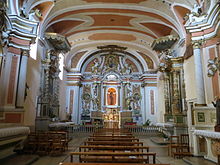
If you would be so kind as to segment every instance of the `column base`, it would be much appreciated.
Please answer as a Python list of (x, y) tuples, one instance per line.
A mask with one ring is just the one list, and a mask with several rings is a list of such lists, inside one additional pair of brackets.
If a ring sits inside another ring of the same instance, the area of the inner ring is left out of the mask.
[(203, 107), (208, 105), (206, 104), (199, 104), (195, 103), (195, 106), (198, 107)]

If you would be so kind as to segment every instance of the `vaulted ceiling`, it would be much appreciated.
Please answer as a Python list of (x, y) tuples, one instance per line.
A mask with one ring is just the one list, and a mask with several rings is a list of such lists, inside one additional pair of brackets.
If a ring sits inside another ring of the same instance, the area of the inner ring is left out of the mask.
[(43, 14), (43, 17), (41, 21), (41, 26), (40, 30), (42, 35), (46, 32), (53, 32), (61, 34), (67, 37), (73, 48), (79, 47), (81, 48), (86, 45), (94, 46), (106, 43), (111, 44), (116, 44), (121, 45), (126, 44), (141, 52), (155, 55), (150, 46), (154, 40), (160, 37), (172, 34), (180, 37), (181, 39), (186, 37), (186, 33), (183, 26), (184, 22), (183, 18), (192, 8), (194, 3), (199, 3), (199, 0), (158, 0), (56, 0), (55, 2), (52, 0), (44, 0), (40, 1), (34, 0), (28, 0), (25, 2), (31, 4), (29, 9), (36, 8), (40, 9)]

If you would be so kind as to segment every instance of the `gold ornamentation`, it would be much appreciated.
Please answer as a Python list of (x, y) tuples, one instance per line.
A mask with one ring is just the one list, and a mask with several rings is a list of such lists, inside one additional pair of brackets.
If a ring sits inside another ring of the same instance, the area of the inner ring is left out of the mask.
[(25, 56), (29, 57), (30, 55), (28, 50), (22, 50), (22, 51), (21, 55), (24, 56)]
[(202, 47), (202, 45), (204, 42), (204, 40), (200, 39), (202, 40), (196, 40), (191, 42), (193, 46), (194, 49), (198, 49)]
[(160, 51), (167, 50), (165, 49), (170, 49), (174, 44), (178, 39), (179, 41), (179, 37), (177, 36), (169, 35), (167, 36), (161, 37), (157, 39), (154, 40), (151, 46), (153, 50)]

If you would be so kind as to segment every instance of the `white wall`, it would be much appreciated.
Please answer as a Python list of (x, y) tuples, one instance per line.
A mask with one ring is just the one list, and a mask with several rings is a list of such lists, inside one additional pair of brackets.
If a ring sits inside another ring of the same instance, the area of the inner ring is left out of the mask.
[(194, 58), (192, 55), (191, 57), (184, 61), (184, 76), (185, 84), (186, 96), (186, 100), (190, 100), (196, 98), (196, 91), (195, 74), (194, 62)]
[(30, 57), (29, 57), (28, 61), (27, 72), (27, 84), (29, 88), (27, 91), (27, 96), (24, 105), (25, 112), (24, 115), (24, 123), (25, 125), (34, 126), (35, 124), (36, 111), (37, 101), (37, 96), (39, 96), (40, 81), (41, 71), (41, 56), (42, 56), (44, 52), (44, 48), (40, 45), (38, 45), (37, 52), (37, 56), (36, 61), (34, 58)]
[[(145, 94), (146, 98), (145, 96), (146, 100), (146, 111), (145, 109), (146, 116), (146, 120), (150, 119), (148, 120), (150, 120), (152, 124), (156, 124), (158, 121), (159, 112), (158, 111), (158, 96), (157, 91), (158, 93), (157, 87), (148, 87), (144, 89), (146, 90), (146, 93)], [(154, 114), (151, 113), (151, 98), (150, 91), (153, 91), (154, 95)]]

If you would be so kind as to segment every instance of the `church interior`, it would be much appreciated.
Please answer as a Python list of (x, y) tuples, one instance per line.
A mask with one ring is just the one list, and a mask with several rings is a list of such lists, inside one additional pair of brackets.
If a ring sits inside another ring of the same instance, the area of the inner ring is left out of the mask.
[(50, 164), (75, 165), (85, 164), (92, 165), (150, 164), (173, 165), (209, 165), (220, 164), (220, 0), (214, 0), (0, 0), (0, 163), (4, 165), (25, 165), (29, 164), (38, 165)]

